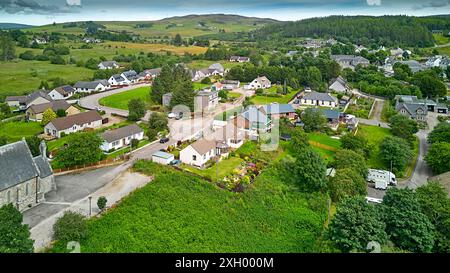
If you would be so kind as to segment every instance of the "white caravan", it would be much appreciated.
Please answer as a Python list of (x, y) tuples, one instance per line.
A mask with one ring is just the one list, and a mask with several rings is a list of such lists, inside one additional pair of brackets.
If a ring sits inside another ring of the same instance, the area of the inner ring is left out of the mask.
[(392, 185), (396, 186), (397, 185), (397, 181), (395, 176), (392, 172), (383, 170), (369, 169), (367, 180), (369, 182), (375, 183), (375, 188), (378, 189), (387, 189), (387, 185)]

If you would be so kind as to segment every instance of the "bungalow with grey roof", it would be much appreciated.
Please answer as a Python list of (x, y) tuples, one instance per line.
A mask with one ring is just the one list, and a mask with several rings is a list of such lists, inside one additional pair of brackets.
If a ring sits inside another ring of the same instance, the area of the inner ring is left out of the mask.
[(112, 86), (119, 86), (128, 85), (129, 83), (129, 81), (123, 77), (122, 76), (121, 74), (114, 74), (116, 75), (112, 75), (108, 80), (108, 83)]
[(43, 141), (39, 147), (41, 155), (33, 157), (31, 152), (25, 140), (22, 140), (17, 142), (5, 145), (0, 147), (0, 207), (8, 204), (12, 204), (20, 211), (24, 211), (45, 201), (45, 194), (57, 188), (54, 180), (53, 171), (47, 159), (45, 142)]
[(84, 93), (99, 92), (105, 91), (109, 89), (110, 89), (110, 83), (106, 80), (97, 80), (95, 81), (81, 81), (77, 82), (74, 86), (74, 89), (78, 92)]
[(133, 139), (142, 140), (144, 137), (144, 133), (143, 129), (136, 124), (125, 126), (117, 129), (109, 130), (101, 134), (101, 138), (104, 139), (100, 148), (106, 152), (113, 150), (119, 149), (126, 146), (130, 145)]
[(45, 90), (38, 90), (28, 95), (22, 96), (10, 96), (6, 97), (6, 102), (9, 106), (14, 107), (20, 107), (18, 108), (24, 110), (26, 109), (32, 105), (50, 102), (54, 100), (49, 96)]
[(321, 93), (314, 91), (307, 93), (300, 99), (300, 104), (304, 106), (317, 106), (334, 108), (337, 106), (338, 102), (337, 98), (333, 96), (332, 96), (328, 93)]
[(48, 94), (53, 100), (64, 100), (70, 98), (76, 91), (72, 86), (68, 85), (64, 85), (56, 88), (50, 91)]
[(43, 115), (44, 112), (48, 109), (52, 109), (55, 113), (59, 110), (64, 110), (67, 116), (76, 114), (80, 113), (80, 110), (79, 110), (75, 107), (69, 104), (64, 100), (55, 100), (57, 101), (52, 101), (47, 103), (32, 105), (26, 110), (26, 118), (29, 120), (34, 121), (38, 121), (38, 122), (42, 121)]
[(56, 138), (60, 138), (64, 134), (69, 134), (84, 130), (89, 128), (94, 129), (100, 127), (102, 124), (102, 117), (94, 110), (85, 112), (65, 117), (58, 118), (53, 120), (47, 124), (44, 128), (44, 132), (48, 135)]
[(231, 56), (229, 60), (231, 62), (237, 62), (242, 63), (251, 61), (250, 60), (250, 58), (249, 57), (237, 56)]
[(329, 89), (339, 93), (347, 93), (350, 89), (346, 80), (340, 76), (338, 76), (335, 80), (330, 86)]
[(104, 61), (98, 64), (98, 68), (102, 70), (111, 69), (116, 69), (121, 67), (120, 64), (115, 61)]
[(271, 83), (269, 79), (265, 76), (260, 76), (262, 77), (258, 77), (251, 82), (247, 85), (244, 86), (244, 89), (249, 89), (254, 90), (262, 88), (263, 89), (267, 89), (271, 87)]
[(357, 65), (367, 66), (370, 64), (369, 60), (361, 56), (351, 55), (331, 55), (331, 58), (337, 62), (342, 68), (348, 68), (355, 69)]

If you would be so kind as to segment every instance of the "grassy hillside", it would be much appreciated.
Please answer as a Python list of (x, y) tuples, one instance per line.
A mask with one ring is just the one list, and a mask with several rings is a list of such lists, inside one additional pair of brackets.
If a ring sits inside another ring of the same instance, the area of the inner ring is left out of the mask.
[[(268, 168), (260, 175), (252, 188), (243, 193), (234, 193), (217, 187), (194, 176), (149, 162), (139, 161), (135, 167), (139, 171), (155, 176), (154, 181), (123, 200), (120, 205), (106, 213), (100, 218), (88, 221), (88, 238), (81, 242), (81, 252), (219, 252), (318, 252), (317, 244), (326, 216), (326, 205), (316, 198), (313, 205), (296, 189), (282, 181), (281, 176), (274, 167)], [(64, 244), (57, 244), (52, 252), (66, 251)]]
[[(105, 26), (108, 31), (119, 32), (124, 31), (140, 35), (141, 37), (158, 38), (162, 38), (165, 36), (174, 36), (178, 33), (184, 37), (191, 37), (217, 33), (221, 30), (225, 30), (225, 32), (237, 32), (254, 30), (276, 21), (272, 19), (257, 18), (234, 15), (216, 14), (208, 15), (191, 15), (179, 17), (173, 17), (155, 21), (103, 21), (95, 22)], [(64, 24), (56, 24), (36, 27), (29, 30), (33, 32), (58, 32), (72, 34), (83, 34), (85, 29), (77, 27), (64, 28)]]

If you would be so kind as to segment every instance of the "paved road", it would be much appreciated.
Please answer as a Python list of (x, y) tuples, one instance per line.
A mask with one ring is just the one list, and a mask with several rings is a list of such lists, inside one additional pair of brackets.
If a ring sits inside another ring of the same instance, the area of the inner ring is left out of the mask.
[(380, 99), (375, 99), (375, 103), (374, 108), (372, 111), (370, 120), (371, 119), (380, 122), (382, 122), (381, 118), (382, 110), (384, 106), (385, 101)]
[(99, 100), (103, 98), (111, 95), (120, 93), (124, 92), (141, 87), (146, 86), (151, 86), (148, 84), (143, 83), (145, 84), (139, 84), (133, 85), (126, 87), (108, 91), (102, 92), (97, 94), (91, 95), (84, 97), (79, 100), (79, 105), (84, 108), (89, 109), (96, 110), (94, 109), (100, 108), (109, 114), (116, 114), (124, 117), (128, 116), (128, 111), (126, 110), (119, 109), (103, 106), (99, 104)]

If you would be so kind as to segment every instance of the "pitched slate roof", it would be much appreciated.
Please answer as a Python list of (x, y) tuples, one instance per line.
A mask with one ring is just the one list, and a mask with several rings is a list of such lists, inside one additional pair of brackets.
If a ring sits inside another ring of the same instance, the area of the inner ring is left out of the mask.
[(86, 112), (85, 112), (65, 117), (58, 118), (51, 121), (49, 124), (51, 123), (58, 131), (64, 130), (70, 128), (76, 124), (78, 125), (82, 125), (88, 123), (100, 120), (102, 120), (102, 117), (94, 110)]
[(104, 132), (101, 136), (103, 139), (109, 143), (111, 143), (118, 140), (143, 132), (143, 129), (136, 124), (132, 124), (132, 125), (125, 126), (120, 128), (111, 130)]
[(117, 82), (121, 82), (125, 80), (125, 78), (123, 78), (120, 74), (116, 74), (112, 76)]
[(222, 72), (224, 71), (224, 67), (219, 63), (215, 63), (211, 65), (210, 64), (209, 69), (217, 70), (221, 72)]
[(40, 97), (41, 97), (49, 101), (53, 101), (53, 99), (49, 96), (45, 90), (38, 90), (28, 95), (27, 102), (27, 104), (32, 102), (34, 100)]
[(14, 186), (39, 176), (38, 169), (34, 161), (31, 153), (25, 141), (24, 140), (6, 145), (0, 147), (0, 191)]
[(267, 85), (271, 83), (269, 79), (265, 76), (261, 76), (263, 77), (259, 77), (255, 79), (259, 84), (263, 85)]
[(56, 100), (58, 101), (53, 101), (46, 103), (34, 105), (30, 106), (29, 109), (36, 114), (42, 113), (46, 111), (46, 110), (50, 108), (55, 112), (59, 110), (59, 109), (66, 110), (70, 107), (70, 103), (69, 105), (65, 100)]
[(104, 61), (99, 64), (101, 64), (105, 67), (109, 67), (114, 68), (114, 66), (121, 66), (115, 61)]
[(50, 163), (40, 155), (33, 158), (34, 161), (39, 171), (39, 177), (41, 178), (45, 178), (53, 174), (53, 172)]
[(70, 94), (75, 92), (74, 88), (73, 87), (68, 85), (63, 85), (65, 86), (61, 86), (54, 89), (56, 91), (62, 95), (65, 96), (70, 95)]
[(18, 101), (20, 103), (26, 103), (27, 99), (27, 96), (10, 96), (6, 97), (5, 101)]
[(280, 104), (275, 103), (268, 105), (264, 105), (262, 106), (265, 112), (269, 114), (279, 114), (294, 113), (295, 111), (291, 104)]
[(406, 109), (411, 116), (411, 117), (416, 118), (417, 114), (417, 112), (419, 109), (423, 111), (424, 115), (427, 115), (428, 111), (428, 110), (427, 106), (422, 104), (404, 103), (400, 103), (396, 105), (397, 111), (401, 110), (402, 108)]
[(103, 80), (87, 81), (81, 81), (77, 82), (74, 86), (76, 88), (93, 89), (94, 89), (100, 84), (101, 84), (106, 87), (107, 86), (109, 86), (109, 82), (107, 80), (101, 79)]
[(337, 100), (338, 99), (334, 97), (327, 93), (322, 93), (314, 91), (307, 93), (303, 96), (303, 99), (308, 100), (314, 100), (325, 101), (336, 102)]
[(204, 155), (205, 154), (216, 147), (216, 141), (212, 140), (208, 140), (203, 138), (191, 144), (192, 148), (194, 148), (200, 155)]

